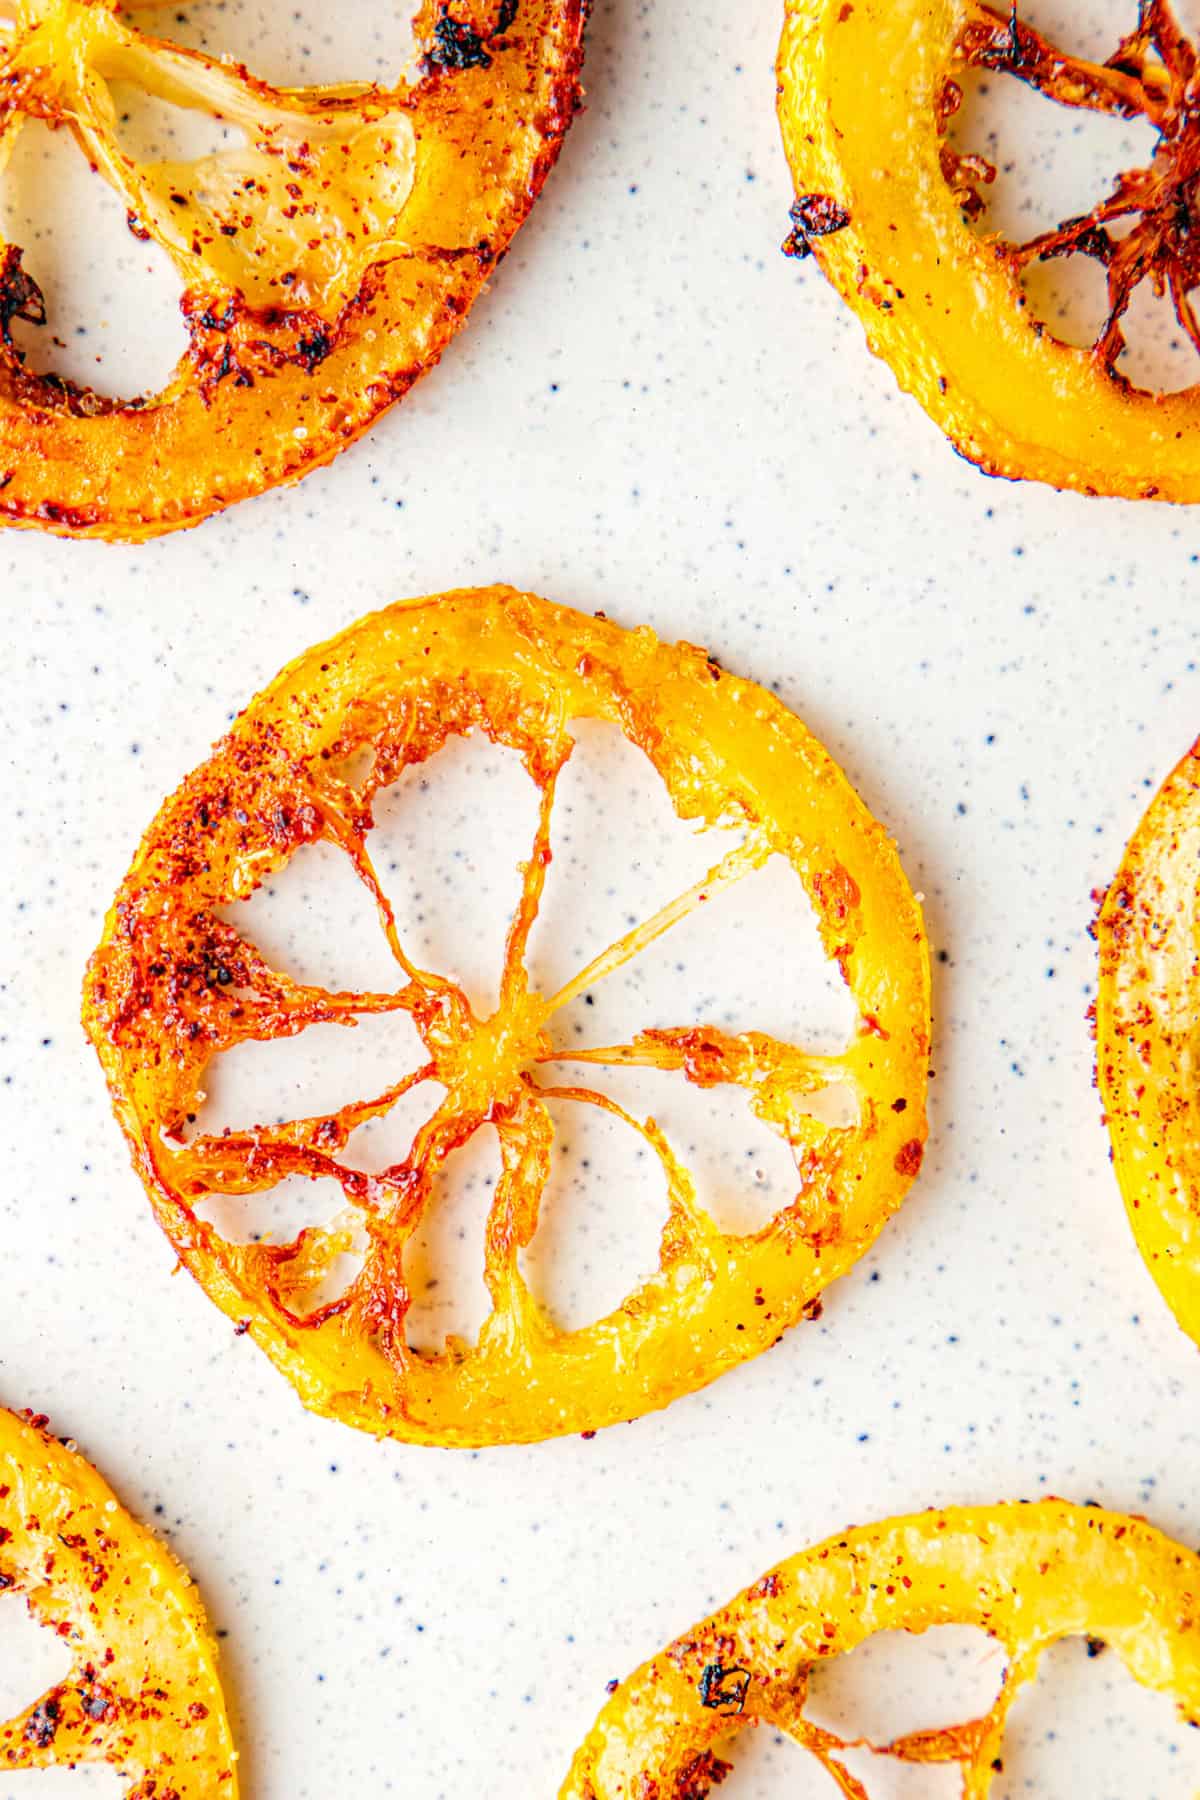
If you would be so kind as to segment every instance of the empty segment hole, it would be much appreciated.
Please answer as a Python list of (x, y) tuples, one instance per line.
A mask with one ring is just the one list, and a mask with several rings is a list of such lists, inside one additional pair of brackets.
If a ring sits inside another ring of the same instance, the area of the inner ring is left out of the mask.
[(350, 856), (334, 843), (320, 841), (302, 846), (248, 898), (218, 910), (220, 916), (253, 943), (273, 968), (304, 985), (322, 986), (332, 991), (394, 991), (407, 979), (391, 953), (373, 896), (357, 873)]
[[(1020, 7), (1020, 18), (1035, 26), (1059, 46), (1076, 55), (1103, 63), (1113, 54), (1121, 38), (1133, 29), (1137, 21), (1137, 0), (1024, 0)], [(1200, 7), (1195, 0), (1173, 0), (1173, 10), (1185, 29), (1194, 36), (1200, 27)]]
[(853, 1651), (813, 1670), (806, 1716), (845, 1739), (864, 1737), (877, 1746), (909, 1733), (967, 1721), (985, 1714), (1000, 1690), (1006, 1660), (1004, 1648), (977, 1627), (943, 1624), (919, 1634), (889, 1630), (873, 1635)]
[(268, 1242), (280, 1244), (294, 1240), (304, 1228), (328, 1225), (346, 1211), (348, 1203), (340, 1184), (332, 1178), (312, 1178), (302, 1175), (287, 1176), (272, 1187), (250, 1194), (210, 1193), (196, 1204), (196, 1215), (213, 1226), (227, 1242), (237, 1244)]
[[(1118, 370), (1134, 385), (1151, 391), (1168, 393), (1182, 390), (1200, 381), (1200, 356), (1181, 326), (1168, 296), (1156, 296), (1149, 284), (1144, 283), (1134, 292), (1124, 318), (1124, 331), (1128, 346), (1117, 363)], [(1200, 305), (1200, 294), (1195, 294), (1192, 303)]]
[(1103, 331), (1109, 311), (1106, 277), (1102, 265), (1095, 258), (1078, 255), (1032, 262), (1025, 270), (1022, 285), (1032, 311), (1062, 343), (1082, 349), (1091, 347)]
[[(14, 1717), (69, 1674), (72, 1665), (69, 1650), (50, 1629), (38, 1623), (18, 1593), (0, 1593), (0, 1721)], [(0, 1788), (6, 1777), (0, 1774)]]
[(785, 1735), (764, 1724), (748, 1727), (726, 1743), (716, 1746), (721, 1761), (730, 1765), (730, 1772), (713, 1791), (723, 1800), (836, 1800), (837, 1788), (833, 1780), (811, 1756)]
[(695, 882), (742, 840), (735, 831), (700, 831), (677, 818), (664, 785), (647, 757), (616, 728), (600, 721), (580, 720), (571, 725), (575, 748), (558, 778), (551, 834), (553, 856), (539, 919), (531, 937), (529, 958), (532, 983), (548, 995), (555, 992), (604, 947)]
[(411, 26), (420, 0), (361, 0), (354, 8), (335, 14), (317, 0), (200, 0), (160, 9), (129, 1), (125, 9), (134, 23), (182, 45), (243, 62), (260, 78), (278, 86), (371, 82), (392, 86), (416, 68)]
[(433, 1116), (445, 1095), (445, 1087), (433, 1081), (425, 1081), (408, 1090), (380, 1117), (368, 1121), (353, 1132), (340, 1159), (348, 1166), (375, 1174), (402, 1163), (409, 1157), (418, 1129)]
[[(653, 1119), (693, 1179), (697, 1199), (721, 1230), (733, 1233), (756, 1232), (796, 1197), (798, 1170), (788, 1143), (754, 1114), (746, 1091), (732, 1083), (701, 1089), (676, 1071), (564, 1063), (552, 1065), (555, 1083), (584, 1085), (614, 1099), (637, 1120)], [(643, 1220), (647, 1207), (660, 1224), (664, 1215), (659, 1200), (665, 1180), (659, 1160), (632, 1129), (614, 1118), (602, 1134), (591, 1118), (609, 1118), (592, 1107), (567, 1109), (565, 1101), (554, 1108), (555, 1125), (581, 1139), (576, 1113), (587, 1114), (587, 1141), (597, 1134), (587, 1168), (563, 1155), (562, 1174), (573, 1178), (546, 1199), (539, 1235), (554, 1236), (558, 1208), (579, 1211), (580, 1221), (562, 1231), (578, 1231), (597, 1204), (609, 1209), (614, 1238), (622, 1221), (650, 1243)], [(610, 1167), (602, 1152), (606, 1144), (622, 1148), (611, 1195), (604, 1195)], [(658, 1265), (656, 1251), (647, 1268), (644, 1253), (628, 1265), (645, 1274)], [(590, 1187), (582, 1178), (595, 1171)], [(614, 1291), (616, 1274), (604, 1290)]]
[[(627, 1040), (640, 1029), (710, 1023), (732, 1031), (756, 1029), (822, 1052), (844, 1047), (854, 1026), (853, 1005), (839, 971), (823, 954), (813, 913), (797, 875), (784, 858), (775, 855), (761, 868), (720, 890), (638, 955), (573, 1002), (554, 1023), (556, 1042), (600, 1044)], [(529, 956), (531, 983), (552, 995), (606, 947), (699, 880), (743, 841), (741, 832), (698, 829), (675, 814), (665, 787), (646, 755), (609, 725), (583, 720), (574, 726), (575, 748), (559, 778), (552, 828), (553, 857)]]
[(498, 1001), (505, 938), (521, 892), (519, 865), (530, 854), (538, 817), (538, 791), (515, 750), (492, 744), (481, 732), (454, 738), (429, 759), (404, 771), (399, 780), (376, 795), (373, 805), (375, 828), (369, 835), (368, 849), (381, 884), (392, 902), (404, 951), (416, 964), (459, 982), (480, 1017), (494, 1010)]
[(24, 248), (23, 266), (44, 295), (47, 322), (43, 327), (14, 319), (12, 336), (32, 372), (53, 374), (106, 397), (129, 397), (156, 392), (165, 386), (189, 342), (179, 308), (180, 280), (169, 258), (154, 241), (142, 242), (129, 231), (125, 203), (89, 165), (69, 131), (25, 120), (0, 183), (0, 231), (7, 242)]
[[(720, 1752), (733, 1770), (714, 1792), (723, 1800), (839, 1800), (846, 1792), (819, 1759), (779, 1732), (760, 1726), (746, 1730)], [(844, 1769), (865, 1787), (869, 1800), (962, 1800), (961, 1774), (955, 1767), (906, 1765), (871, 1755), (870, 1751), (851, 1749), (837, 1754)]]
[(404, 1269), (412, 1301), (405, 1324), (409, 1347), (429, 1356), (439, 1354), (452, 1334), (473, 1343), (492, 1306), (484, 1278), (486, 1223), (501, 1170), (500, 1148), (494, 1128), (483, 1127), (447, 1158), (434, 1180), (432, 1201), (418, 1229), (405, 1247)]
[[(562, 1330), (579, 1329), (610, 1313), (658, 1266), (662, 1229), (668, 1215), (667, 1183), (660, 1161), (641, 1135), (622, 1119), (580, 1100), (547, 1100), (555, 1131), (550, 1177), (542, 1201), (538, 1228), (520, 1263), (531, 1290)], [(590, 1078), (594, 1071), (587, 1070), (582, 1081), (598, 1087)]]
[(294, 1036), (240, 1044), (214, 1058), (206, 1070), (204, 1097), (185, 1135), (215, 1134), (331, 1114), (351, 1102), (374, 1099), (424, 1065), (427, 1055), (409, 1015), (401, 1012), (362, 1015), (353, 1025), (330, 1023), (312, 1025)]
[[(817, 1053), (835, 1054), (848, 1044), (856, 1021), (852, 998), (838, 969), (824, 956), (814, 916), (798, 876), (784, 857), (776, 856), (734, 884), (718, 890), (658, 940), (575, 999), (555, 1023), (555, 1043), (595, 1045), (626, 1041), (642, 1029), (711, 1024), (729, 1032), (758, 1031)], [(688, 879), (696, 880), (711, 866), (706, 863)], [(604, 949), (604, 940), (596, 938), (593, 949)], [(625, 907), (625, 931), (633, 908)]]
[[(997, 168), (996, 180), (977, 189), (987, 206), (976, 227), (984, 234), (998, 234), (1014, 244), (1027, 241), (1067, 219), (1087, 212), (1111, 191), (1118, 172), (1150, 163), (1158, 135), (1144, 119), (1127, 120), (1084, 109), (1061, 106), (1010, 74), (968, 71), (963, 80), (963, 107), (951, 118), (946, 140), (959, 154), (980, 153)], [(1067, 20), (1054, 38), (1062, 49), (1079, 54), (1083, 33)], [(1121, 24), (1114, 28), (1103, 55), (1110, 54), (1123, 30), (1134, 23), (1133, 9), (1121, 8)], [(1048, 30), (1038, 15), (1023, 5), (1019, 13), (1023, 21)]]
[(114, 1768), (96, 1765), (71, 1767), (66, 1765), (47, 1769), (0, 1773), (0, 1800), (124, 1800), (129, 1792), (129, 1779)]
[(1125, 1668), (1116, 1651), (1091, 1640), (1072, 1638), (1053, 1646), (1042, 1659), (1037, 1679), (1018, 1694), (1005, 1734), (1002, 1771), (993, 1787), (993, 1800), (1074, 1800), (1083, 1791), (1093, 1800), (1189, 1800), (1200, 1790), (1200, 1731), (1183, 1723), (1169, 1698), (1140, 1686)]

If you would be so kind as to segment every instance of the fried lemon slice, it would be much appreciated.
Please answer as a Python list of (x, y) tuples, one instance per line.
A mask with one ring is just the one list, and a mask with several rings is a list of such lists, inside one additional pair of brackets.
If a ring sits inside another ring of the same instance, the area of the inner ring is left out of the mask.
[(0, 1408), (0, 1592), (21, 1594), (37, 1623), (49, 1628), (71, 1656), (70, 1672), (17, 1716), (0, 1723), (0, 1771), (92, 1764), (111, 1764), (130, 1780), (127, 1800), (237, 1800), (237, 1762), (216, 1670), (217, 1649), (192, 1580), (168, 1549), (124, 1510), (100, 1476), (76, 1451), (52, 1438), (41, 1418), (20, 1417)]
[(1101, 958), (1096, 1010), (1098, 1083), (1112, 1140), (1114, 1164), (1136, 1241), (1150, 1270), (1182, 1327), (1200, 1344), (1200, 1087), (1197, 1066), (1200, 1020), (1200, 742), (1192, 747), (1161, 787), (1136, 830), (1100, 910), (1096, 930)]
[[(16, 247), (0, 245), (0, 520), (70, 535), (137, 540), (186, 525), (330, 460), (437, 360), (529, 213), (578, 105), (585, 0), (424, 0), (414, 24), (415, 78), (388, 89), (366, 84), (274, 90), (239, 65), (144, 35), (104, 0), (0, 0), (0, 174), (25, 117), (68, 127), (83, 153), (127, 206), (131, 230), (160, 244), (180, 275), (189, 346), (163, 391), (119, 402), (27, 369), (10, 335), (14, 318), (45, 324), (45, 304)], [(225, 123), (238, 141), (198, 160), (138, 161), (124, 146), (114, 85)]]
[[(788, 0), (779, 60), (779, 116), (797, 194), (786, 251), (812, 255), (866, 328), (868, 342), (963, 455), (991, 474), (1034, 479), (1085, 493), (1200, 501), (1200, 385), (1164, 394), (1135, 388), (1118, 369), (1130, 299), (1143, 282), (1170, 298), (1183, 333), (1200, 349), (1193, 294), (1200, 281), (1200, 209), (1195, 178), (1200, 142), (1200, 58), (1166, 0), (1150, 0), (1131, 11), (1133, 28), (1103, 64), (1072, 56), (1023, 21), (1016, 8), (954, 0)], [(1119, 175), (1111, 192), (1086, 212), (1020, 245), (975, 231), (995, 169), (980, 156), (959, 154), (947, 141), (947, 125), (962, 103), (964, 78), (972, 70), (1011, 75), (1062, 104), (1148, 122), (1159, 136), (1151, 164)], [(1021, 278), (1032, 262), (1076, 254), (1097, 258), (1105, 270), (1109, 304), (1098, 338), (1086, 349), (1063, 343), (1028, 305)]]
[[(373, 1432), (434, 1444), (486, 1444), (592, 1429), (661, 1406), (770, 1346), (867, 1249), (904, 1196), (922, 1161), (929, 1034), (928, 957), (919, 909), (888, 838), (822, 748), (770, 693), (726, 673), (703, 652), (499, 587), (444, 595), (387, 608), (290, 664), (161, 810), (118, 894), (87, 976), (83, 1014), (152, 1206), (179, 1255), (216, 1303), (254, 1337), (314, 1409)], [(763, 1033), (694, 1025), (643, 1031), (624, 1044), (563, 1043), (553, 1028), (564, 1007), (776, 852), (794, 867), (858, 1009), (858, 1032), (841, 1055), (819, 1056)], [(369, 858), (374, 797), (455, 735), (474, 730), (518, 751), (541, 799), (517, 912), (509, 924), (498, 1010), (480, 1019), (457, 983), (414, 965)], [(571, 724), (606, 720), (645, 753), (682, 819), (739, 828), (742, 841), (695, 885), (601, 951), (553, 995), (530, 986), (525, 953), (551, 858), (555, 784), (574, 747)], [(604, 1108), (639, 1134), (664, 1171), (670, 1199), (657, 1272), (610, 1315), (576, 1331), (559, 1330), (525, 1285), (518, 1259), (535, 1233), (553, 1145), (549, 1098)], [(184, 1141), (212, 1059), (236, 1045), (393, 1010), (410, 1016), (425, 1058), (381, 1094), (331, 1115)], [(699, 1203), (692, 1179), (653, 1121), (639, 1121), (602, 1093), (555, 1071), (560, 1064), (648, 1065), (705, 1088), (731, 1083), (794, 1155), (797, 1194), (760, 1232), (725, 1235)], [(219, 911), (272, 876), (300, 845), (322, 839), (344, 851), (373, 899), (397, 965), (398, 987), (387, 993), (326, 992), (280, 973)], [(485, 1123), (498, 1133), (502, 1162), (482, 1251), (492, 1310), (473, 1345), (454, 1338), (434, 1357), (408, 1345), (405, 1249), (433, 1202), (438, 1168)], [(196, 1212), (213, 1194), (263, 1194), (289, 1174), (333, 1177), (346, 1197), (345, 1223), (278, 1243), (231, 1244)], [(403, 1160), (379, 1176), (355, 1167), (352, 1133), (426, 1078), (446, 1091)], [(362, 1270), (338, 1299), (317, 1305), (315, 1286), (356, 1234), (366, 1247)]]
[[(719, 1752), (733, 1733), (752, 1723), (766, 1723), (812, 1753), (847, 1800), (869, 1800), (868, 1791), (844, 1764), (841, 1753), (854, 1746), (909, 1764), (961, 1766), (963, 1800), (985, 1800), (1001, 1765), (1004, 1727), (1014, 1701), (1050, 1645), (1069, 1636), (1095, 1637), (1111, 1647), (1137, 1682), (1173, 1698), (1187, 1722), (1200, 1723), (1200, 1559), (1138, 1519), (1052, 1499), (1038, 1502), (935, 1510), (844, 1532), (784, 1562), (619, 1684), (575, 1758), (559, 1800), (703, 1800), (731, 1770)], [(920, 1631), (947, 1624), (975, 1626), (999, 1641), (1008, 1656), (997, 1701), (983, 1717), (879, 1744), (848, 1743), (804, 1717), (811, 1671), (881, 1631)]]

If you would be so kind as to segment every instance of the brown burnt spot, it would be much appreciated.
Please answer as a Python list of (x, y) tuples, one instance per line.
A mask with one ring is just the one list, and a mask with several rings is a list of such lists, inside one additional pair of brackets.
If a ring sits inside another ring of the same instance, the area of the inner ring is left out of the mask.
[(809, 193), (797, 197), (789, 210), (792, 229), (783, 242), (782, 248), (784, 255), (801, 260), (812, 254), (813, 240), (841, 231), (851, 223), (851, 214), (826, 193)]
[(496, 40), (509, 30), (517, 19), (519, 0), (501, 0), (490, 29), (482, 27), (471, 19), (460, 17), (464, 7), (453, 8), (443, 0), (433, 30), (433, 39), (426, 56), (426, 66), (431, 70), (459, 71), (475, 68), (489, 68), (493, 60), (490, 51)]
[(914, 1178), (922, 1166), (924, 1150), (921, 1140), (913, 1138), (903, 1145), (897, 1153), (894, 1162), (894, 1169), (905, 1178)]
[(710, 1750), (706, 1749), (690, 1760), (677, 1774), (673, 1791), (674, 1800), (705, 1800), (714, 1788), (722, 1784), (733, 1771), (732, 1765), (720, 1759)]
[(424, 249), (423, 253), (427, 261), (434, 264), (454, 264), (473, 260), (480, 274), (487, 274), (497, 259), (488, 239), (482, 238), (473, 243), (456, 246), (430, 246)]
[(47, 317), (44, 297), (37, 283), (22, 267), (23, 250), (20, 246), (9, 245), (0, 257), (0, 336), (7, 347), (13, 349), (11, 322), (16, 319), (38, 326), (45, 326)]
[(742, 1714), (752, 1679), (750, 1671), (738, 1665), (727, 1666), (717, 1659), (704, 1666), (698, 1686), (700, 1705), (706, 1709), (731, 1714)]
[(936, 127), (940, 136), (945, 132), (949, 119), (958, 113), (961, 108), (964, 96), (962, 86), (952, 78), (947, 78), (944, 82), (935, 102), (934, 114)]
[(297, 338), (295, 350), (295, 359), (307, 372), (312, 373), (331, 353), (333, 346), (333, 339), (327, 329), (322, 325), (317, 325)]
[(435, 69), (463, 70), (478, 67), (487, 68), (491, 66), (491, 57), (480, 34), (470, 25), (454, 19), (447, 11), (443, 11), (435, 24), (433, 43), (428, 53), (428, 64)]
[(310, 310), (252, 306), (240, 295), (230, 295), (219, 308), (210, 295), (191, 293), (184, 296), (180, 306), (191, 341), (188, 355), (203, 398), (211, 405), (216, 387), (228, 380), (236, 387), (249, 388), (293, 366), (311, 375), (332, 355), (368, 288), (367, 282), (357, 297), (343, 308), (336, 323), (332, 325)]
[(52, 1695), (42, 1700), (34, 1709), (26, 1721), (24, 1732), (25, 1739), (43, 1750), (55, 1740), (61, 1719), (61, 1702)]

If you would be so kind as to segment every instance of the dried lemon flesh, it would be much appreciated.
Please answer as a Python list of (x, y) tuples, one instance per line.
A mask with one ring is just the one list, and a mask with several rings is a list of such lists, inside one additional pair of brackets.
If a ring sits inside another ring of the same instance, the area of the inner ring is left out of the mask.
[(1200, 992), (1196, 949), (1200, 922), (1200, 745), (1194, 745), (1164, 782), (1134, 834), (1102, 904), (1095, 929), (1101, 957), (1096, 1013), (1098, 1082), (1112, 1139), (1114, 1164), (1135, 1238), (1147, 1265), (1184, 1330), (1200, 1344), (1200, 1118), (1196, 1058)]
[[(722, 1753), (734, 1731), (765, 1723), (811, 1753), (847, 1800), (870, 1800), (868, 1789), (845, 1765), (845, 1751), (864, 1748), (896, 1763), (960, 1766), (964, 1800), (985, 1800), (1003, 1766), (1003, 1732), (1014, 1702), (1053, 1643), (1077, 1635), (1109, 1645), (1136, 1681), (1173, 1699), (1185, 1721), (1200, 1723), (1200, 1558), (1139, 1519), (1050, 1498), (1036, 1503), (944, 1508), (848, 1530), (776, 1566), (726, 1607), (682, 1636), (619, 1684), (575, 1758), (558, 1800), (646, 1800), (667, 1795), (703, 1800), (732, 1770)], [(1008, 1656), (1003, 1682), (993, 1706), (980, 1717), (877, 1744), (845, 1741), (805, 1716), (811, 1676), (819, 1667), (884, 1630), (920, 1631), (949, 1624), (975, 1626), (1000, 1642)]]
[[(1200, 279), (1200, 214), (1196, 183), (1200, 138), (1196, 51), (1166, 0), (1147, 0), (1131, 19), (1132, 29), (1103, 64), (1072, 56), (1027, 23), (1017, 9), (959, 0), (788, 0), (779, 57), (779, 116), (796, 192), (787, 252), (813, 256), (866, 329), (868, 343), (963, 455), (990, 474), (1038, 480), (1090, 494), (1200, 501), (1200, 385), (1165, 394), (1135, 388), (1118, 369), (1130, 304), (1141, 283), (1170, 298), (1183, 333), (1200, 349), (1193, 294)], [(976, 229), (995, 170), (984, 158), (955, 151), (946, 135), (972, 71), (1012, 75), (1058, 102), (1122, 118), (1144, 118), (1159, 136), (1151, 163), (1123, 173), (1096, 206), (1021, 244)], [(1064, 343), (1028, 304), (1021, 277), (1034, 261), (1073, 255), (1095, 258), (1104, 268), (1109, 303), (1097, 340), (1086, 348)]]
[[(0, 174), (25, 118), (65, 127), (124, 204), (132, 231), (159, 244), (179, 274), (189, 344), (164, 390), (119, 401), (27, 368), (11, 334), (14, 319), (45, 323), (45, 304), (17, 246), (0, 244), (0, 520), (76, 535), (137, 540), (182, 526), (331, 459), (438, 359), (535, 202), (578, 105), (585, 0), (426, 0), (413, 23), (416, 77), (391, 87), (366, 84), (274, 89), (241, 66), (147, 36), (103, 0), (17, 0), (0, 12)], [(141, 161), (124, 146), (113, 84), (224, 124), (235, 141), (195, 160)]]
[[(864, 1252), (899, 1205), (922, 1163), (929, 1036), (929, 966), (921, 916), (891, 841), (804, 726), (765, 690), (725, 672), (705, 653), (499, 587), (441, 595), (385, 609), (290, 664), (161, 810), (111, 909), (85, 985), (84, 1014), (147, 1195), (181, 1258), (220, 1307), (254, 1337), (313, 1408), (373, 1432), (442, 1445), (522, 1441), (605, 1425), (665, 1404), (770, 1346)], [(554, 1024), (567, 1004), (776, 853), (794, 868), (857, 1009), (857, 1030), (843, 1053), (823, 1057), (765, 1033), (694, 1024), (638, 1032), (625, 1044), (562, 1043)], [(539, 817), (507, 943), (498, 1011), (478, 1018), (459, 984), (415, 965), (369, 856), (374, 798), (455, 735), (474, 730), (516, 751), (539, 791)], [(573, 751), (572, 722), (613, 724), (648, 757), (678, 815), (700, 826), (739, 826), (743, 839), (705, 878), (599, 952), (553, 995), (531, 986), (525, 953), (551, 861), (555, 783)], [(530, 1292), (518, 1264), (537, 1227), (554, 1138), (548, 1100), (602, 1108), (637, 1132), (663, 1168), (670, 1202), (656, 1272), (609, 1315), (576, 1330), (560, 1330)], [(212, 1059), (236, 1045), (391, 1011), (409, 1016), (422, 1052), (385, 1092), (318, 1118), (186, 1139)], [(700, 1203), (693, 1179), (660, 1130), (557, 1066), (649, 1065), (702, 1088), (731, 1084), (795, 1159), (795, 1196), (757, 1233), (723, 1233)], [(398, 970), (393, 992), (330, 992), (280, 973), (218, 910), (270, 878), (300, 845), (321, 839), (345, 852), (376, 906)], [(492, 1308), (474, 1345), (455, 1339), (434, 1357), (409, 1346), (404, 1251), (434, 1203), (438, 1170), (484, 1124), (498, 1133), (502, 1162), (481, 1254)], [(333, 1178), (346, 1200), (342, 1221), (280, 1243), (230, 1244), (197, 1211), (216, 1194), (262, 1195), (291, 1174)], [(379, 1176), (355, 1166), (351, 1134), (428, 1079), (446, 1091), (402, 1160)], [(366, 1242), (363, 1269), (334, 1301), (313, 1298), (328, 1268), (357, 1240)]]
[(237, 1762), (216, 1669), (216, 1646), (193, 1583), (173, 1554), (125, 1511), (100, 1476), (74, 1448), (51, 1437), (45, 1420), (0, 1409), (0, 1592), (21, 1595), (35, 1620), (52, 1631), (71, 1658), (70, 1672), (13, 1718), (0, 1722), (0, 1771), (107, 1763), (129, 1779), (128, 1800), (237, 1800)]

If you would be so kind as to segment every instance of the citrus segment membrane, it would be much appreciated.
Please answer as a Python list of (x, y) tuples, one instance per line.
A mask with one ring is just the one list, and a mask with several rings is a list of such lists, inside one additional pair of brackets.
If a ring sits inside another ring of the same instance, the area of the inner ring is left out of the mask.
[[(275, 1360), (310, 1407), (374, 1432), (433, 1444), (524, 1441), (628, 1419), (693, 1389), (772, 1344), (874, 1240), (921, 1167), (929, 1037), (928, 961), (920, 913), (888, 837), (806, 729), (768, 693), (725, 672), (708, 654), (497, 587), (394, 605), (298, 659), (250, 707), (159, 813), (109, 914), (85, 984), (84, 1016), (151, 1203), (179, 1255), (219, 1306)], [(762, 1031), (703, 1024), (646, 1027), (617, 1042), (556, 1035), (565, 1009), (724, 892), (728, 897), (774, 854), (793, 868), (854, 1004), (855, 1031), (841, 1052), (815, 1052)], [(370, 830), (378, 797), (450, 740), (474, 731), (517, 752), (539, 796), (530, 843), (513, 849), (522, 884), (505, 936), (497, 1005), (479, 1010), (456, 981), (420, 964), (372, 862)], [(590, 719), (618, 728), (648, 759), (681, 819), (737, 835), (704, 876), (633, 923), (545, 994), (530, 982), (528, 948), (553, 856), (556, 785), (573, 752), (572, 723)], [(601, 1319), (562, 1330), (531, 1291), (522, 1269), (552, 1173), (556, 1114), (595, 1109), (634, 1137), (663, 1172), (667, 1201), (656, 1270)], [(230, 921), (230, 903), (252, 894), (304, 844), (337, 846), (369, 894), (396, 971), (392, 987), (339, 992), (286, 974)], [(372, 1092), (327, 1112), (211, 1133), (198, 1117), (214, 1060), (243, 1046), (398, 1014), (414, 1027), (419, 1048)], [(645, 1068), (703, 1091), (736, 1088), (793, 1160), (793, 1190), (766, 1226), (724, 1232), (700, 1202), (690, 1171), (657, 1124), (602, 1090), (599, 1074)], [(440, 1173), (485, 1126), (497, 1137), (500, 1159), (479, 1256), (491, 1308), (477, 1334), (424, 1355), (410, 1343), (408, 1250), (436, 1205)], [(308, 1227), (286, 1241), (230, 1241), (210, 1223), (213, 1195), (252, 1201), (293, 1175), (340, 1185), (346, 1218)], [(430, 1101), (405, 1153), (385, 1165), (355, 1162), (351, 1141), (420, 1091)], [(362, 1270), (335, 1299), (313, 1299), (333, 1260), (363, 1248)]]

